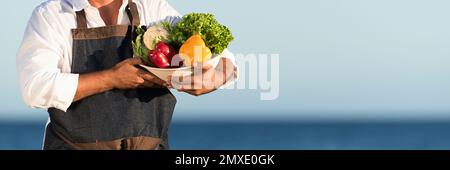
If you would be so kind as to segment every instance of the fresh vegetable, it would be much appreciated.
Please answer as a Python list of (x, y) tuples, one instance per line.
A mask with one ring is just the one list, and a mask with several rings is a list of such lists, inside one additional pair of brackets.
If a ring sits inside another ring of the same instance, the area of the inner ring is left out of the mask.
[(206, 46), (210, 49), (213, 54), (221, 54), (225, 48), (227, 48), (230, 43), (234, 38), (230, 30), (226, 26), (219, 24), (212, 14), (202, 13), (192, 13), (184, 16), (180, 22), (173, 26), (168, 23), (163, 23), (163, 26), (169, 31), (168, 41), (170, 44), (177, 48), (181, 47), (191, 36), (196, 35), (200, 35), (205, 42)]
[(149, 28), (147, 30), (144, 34), (143, 37), (143, 41), (148, 50), (154, 50), (157, 43), (161, 41), (167, 41), (168, 35), (169, 34), (167, 30), (161, 25), (157, 25)]
[[(167, 41), (168, 32), (164, 27), (160, 25), (156, 25), (148, 28), (143, 27), (139, 27), (135, 29), (137, 35), (135, 41), (132, 42), (133, 52), (136, 57), (143, 59), (146, 65), (155, 66), (161, 68), (168, 68), (167, 64), (168, 62), (170, 67), (170, 62), (172, 58), (176, 53), (174, 49), (163, 41)], [(156, 53), (161, 51), (162, 55), (158, 53)], [(160, 56), (165, 56), (163, 57)]]
[(142, 59), (146, 64), (151, 66), (153, 65), (147, 57), (149, 52), (148, 48), (144, 45), (143, 40), (143, 36), (146, 31), (146, 27), (144, 26), (140, 27), (135, 28), (136, 38), (132, 43), (133, 55)]
[(161, 41), (157, 43), (156, 42), (155, 48), (154, 50), (150, 50), (148, 56), (150, 61), (159, 68), (166, 68), (171, 66), (171, 64), (172, 60), (176, 53), (174, 49), (167, 44)]
[(191, 66), (194, 62), (204, 62), (210, 59), (212, 55), (211, 51), (206, 45), (204, 41), (201, 37), (200, 35), (192, 35), (181, 47), (179, 53), (180, 57), (184, 60), (184, 62), (187, 66)]
[[(230, 31), (226, 26), (219, 24), (212, 14), (202, 13), (191, 13), (183, 17), (181, 21), (174, 25), (172, 25), (166, 22), (147, 28), (143, 26), (135, 29), (136, 38), (132, 41), (133, 53), (135, 57), (140, 57), (145, 61), (145, 65), (161, 68), (166, 68), (171, 67), (171, 64), (178, 66), (185, 65), (190, 66), (195, 62), (204, 62), (212, 58), (214, 54), (221, 54), (234, 38)], [(175, 61), (181, 63), (172, 63)], [(176, 55), (179, 51), (179, 55)]]
[(176, 55), (176, 51), (169, 45), (161, 41), (160, 42), (156, 44), (156, 49), (162, 53), (167, 57), (169, 61), (172, 61), (172, 58)]
[(166, 56), (161, 52), (158, 50), (151, 50), (149, 53), (149, 57), (152, 63), (156, 65), (159, 68), (166, 68), (170, 67), (170, 62)]

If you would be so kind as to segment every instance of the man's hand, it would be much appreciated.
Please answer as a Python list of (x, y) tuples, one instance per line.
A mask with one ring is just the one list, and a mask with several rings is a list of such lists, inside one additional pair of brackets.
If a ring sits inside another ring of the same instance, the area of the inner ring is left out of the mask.
[(79, 76), (77, 91), (73, 100), (75, 102), (87, 97), (93, 95), (114, 89), (127, 89), (142, 88), (155, 87), (168, 86), (168, 84), (163, 81), (150, 73), (143, 71), (135, 66), (143, 63), (139, 58), (130, 58), (119, 63), (112, 68), (107, 70), (91, 73), (83, 74)]
[(231, 61), (227, 58), (222, 58), (217, 67), (213, 68), (212, 66), (205, 63), (201, 64), (195, 64), (193, 70), (193, 74), (186, 76), (177, 76), (169, 77), (169, 87), (172, 87), (178, 90), (195, 96), (199, 96), (205, 94), (215, 91), (227, 82), (235, 78), (236, 78), (236, 71), (237, 69)]
[(111, 69), (111, 80), (113, 88), (122, 89), (131, 89), (139, 87), (149, 87), (166, 86), (167, 83), (148, 72), (142, 70), (136, 67), (136, 65), (142, 64), (142, 60), (138, 58), (131, 58), (126, 60), (125, 60), (117, 65)]

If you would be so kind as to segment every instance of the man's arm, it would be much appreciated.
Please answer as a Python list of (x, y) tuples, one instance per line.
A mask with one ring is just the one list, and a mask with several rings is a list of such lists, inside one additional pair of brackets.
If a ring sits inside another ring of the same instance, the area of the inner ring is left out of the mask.
[(124, 61), (118, 64), (114, 67), (110, 69), (102, 71), (80, 75), (79, 77), (77, 90), (73, 102), (78, 101), (89, 96), (108, 91), (115, 88), (122, 89), (132, 89), (144, 85), (147, 81), (159, 85), (163, 85), (165, 82), (154, 76), (135, 67), (135, 65), (143, 64), (141, 60), (137, 58), (132, 58)]
[(68, 36), (62, 36), (51, 24), (55, 18), (48, 14), (56, 11), (50, 10), (43, 6), (39, 6), (34, 11), (29, 21), (21, 44), (16, 57), (16, 65), (20, 88), (24, 102), (30, 107), (46, 109), (53, 108), (66, 111), (74, 101), (78, 101), (86, 97), (116, 88), (121, 89), (135, 88), (140, 83), (139, 88), (162, 84), (162, 80), (155, 77), (148, 73), (140, 72), (134, 65), (141, 63), (135, 59), (130, 59), (116, 65), (115, 67), (108, 70), (80, 75), (72, 73), (67, 68), (66, 57), (62, 45)]
[(210, 93), (216, 90), (229, 82), (234, 81), (237, 77), (237, 66), (233, 62), (233, 61), (228, 58), (222, 58), (218, 64), (215, 68), (205, 63), (197, 67), (201, 70), (202, 74), (193, 74), (189, 76), (175, 77), (169, 77), (170, 86), (176, 89), (181, 92), (185, 92), (194, 96), (198, 96)]
[(79, 76), (78, 85), (77, 89), (73, 102), (75, 102), (87, 97), (93, 95), (107, 91), (113, 89), (113, 86), (111, 80), (111, 71), (107, 70), (104, 70), (106, 71), (102, 71), (93, 73), (84, 74)]

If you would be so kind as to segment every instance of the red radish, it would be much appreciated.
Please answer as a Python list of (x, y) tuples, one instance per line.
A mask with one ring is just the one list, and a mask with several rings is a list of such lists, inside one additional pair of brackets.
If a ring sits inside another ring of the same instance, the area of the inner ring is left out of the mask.
[(161, 52), (157, 50), (153, 50), (149, 52), (149, 57), (150, 61), (154, 64), (159, 68), (166, 68), (170, 67), (170, 60)]

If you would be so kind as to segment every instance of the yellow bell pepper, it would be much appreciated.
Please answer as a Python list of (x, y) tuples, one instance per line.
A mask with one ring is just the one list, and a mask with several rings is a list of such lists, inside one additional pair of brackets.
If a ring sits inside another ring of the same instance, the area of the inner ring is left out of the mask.
[(184, 61), (184, 62), (187, 66), (191, 66), (194, 62), (204, 62), (209, 60), (212, 56), (211, 50), (207, 47), (204, 41), (200, 35), (193, 35), (182, 45), (179, 51), (180, 58), (181, 57)]

